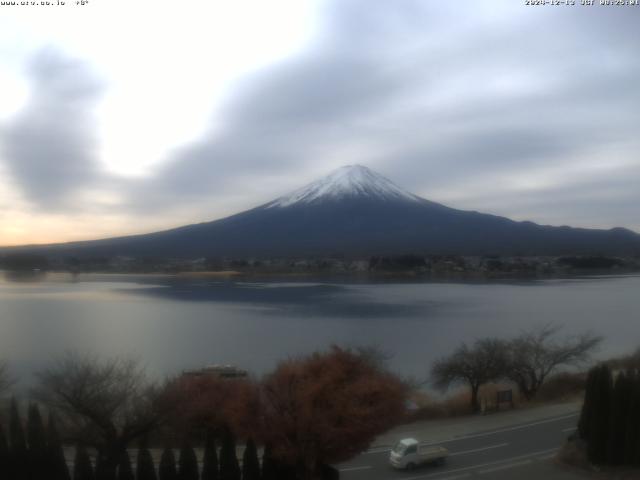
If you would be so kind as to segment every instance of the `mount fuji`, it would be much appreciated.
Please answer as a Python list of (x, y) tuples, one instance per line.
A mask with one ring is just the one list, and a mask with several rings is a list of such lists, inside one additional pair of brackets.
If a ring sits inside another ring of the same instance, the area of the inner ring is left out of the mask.
[(606, 230), (545, 226), (526, 221), (518, 222), (503, 217), (454, 209), (424, 199), (402, 189), (386, 178), (364, 166), (354, 165), (341, 168), (302, 188), (256, 208), (215, 221), (191, 225), (155, 233), (93, 241), (20, 248), (49, 255), (102, 256), (122, 255), (140, 257), (158, 256), (180, 258), (215, 257), (294, 257), (339, 254), (362, 257), (370, 255), (414, 253), (418, 254), (501, 255), (624, 254), (640, 254), (640, 235), (623, 228)]

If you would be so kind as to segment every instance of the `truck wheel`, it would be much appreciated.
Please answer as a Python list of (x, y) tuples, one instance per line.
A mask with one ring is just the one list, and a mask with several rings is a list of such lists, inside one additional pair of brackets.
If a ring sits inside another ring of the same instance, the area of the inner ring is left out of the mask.
[(415, 466), (415, 464), (413, 463), (408, 463), (406, 466), (406, 470), (409, 471), (414, 470)]

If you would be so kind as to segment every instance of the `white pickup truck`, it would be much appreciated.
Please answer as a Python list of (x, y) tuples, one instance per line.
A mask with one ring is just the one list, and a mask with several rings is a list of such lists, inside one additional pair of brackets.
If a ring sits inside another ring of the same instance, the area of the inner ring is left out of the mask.
[(389, 462), (394, 468), (410, 470), (420, 465), (427, 464), (440, 465), (444, 464), (445, 460), (449, 453), (446, 448), (439, 446), (421, 446), (417, 440), (412, 438), (401, 439), (390, 452)]

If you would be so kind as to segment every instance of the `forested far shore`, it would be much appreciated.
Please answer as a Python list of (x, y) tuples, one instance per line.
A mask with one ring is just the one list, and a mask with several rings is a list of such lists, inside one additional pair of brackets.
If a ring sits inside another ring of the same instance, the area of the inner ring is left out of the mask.
[(103, 272), (126, 273), (194, 273), (216, 275), (339, 274), (374, 275), (394, 275), (482, 277), (517, 276), (539, 277), (578, 274), (640, 272), (640, 256), (620, 257), (596, 255), (536, 256), (505, 256), (495, 255), (473, 256), (404, 254), (400, 255), (383, 255), (360, 258), (347, 257), (339, 254), (323, 257), (285, 258), (178, 258), (118, 256), (104, 257), (48, 256), (24, 253), (0, 254), (0, 268), (15, 275), (51, 271), (76, 273)]

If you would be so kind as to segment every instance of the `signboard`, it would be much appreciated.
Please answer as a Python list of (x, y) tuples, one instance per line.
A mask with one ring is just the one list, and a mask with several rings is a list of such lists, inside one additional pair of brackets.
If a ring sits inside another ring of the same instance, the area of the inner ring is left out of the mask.
[(499, 409), (501, 403), (509, 403), (512, 408), (513, 408), (513, 392), (510, 388), (510, 390), (498, 391), (497, 393), (497, 397), (496, 408)]

